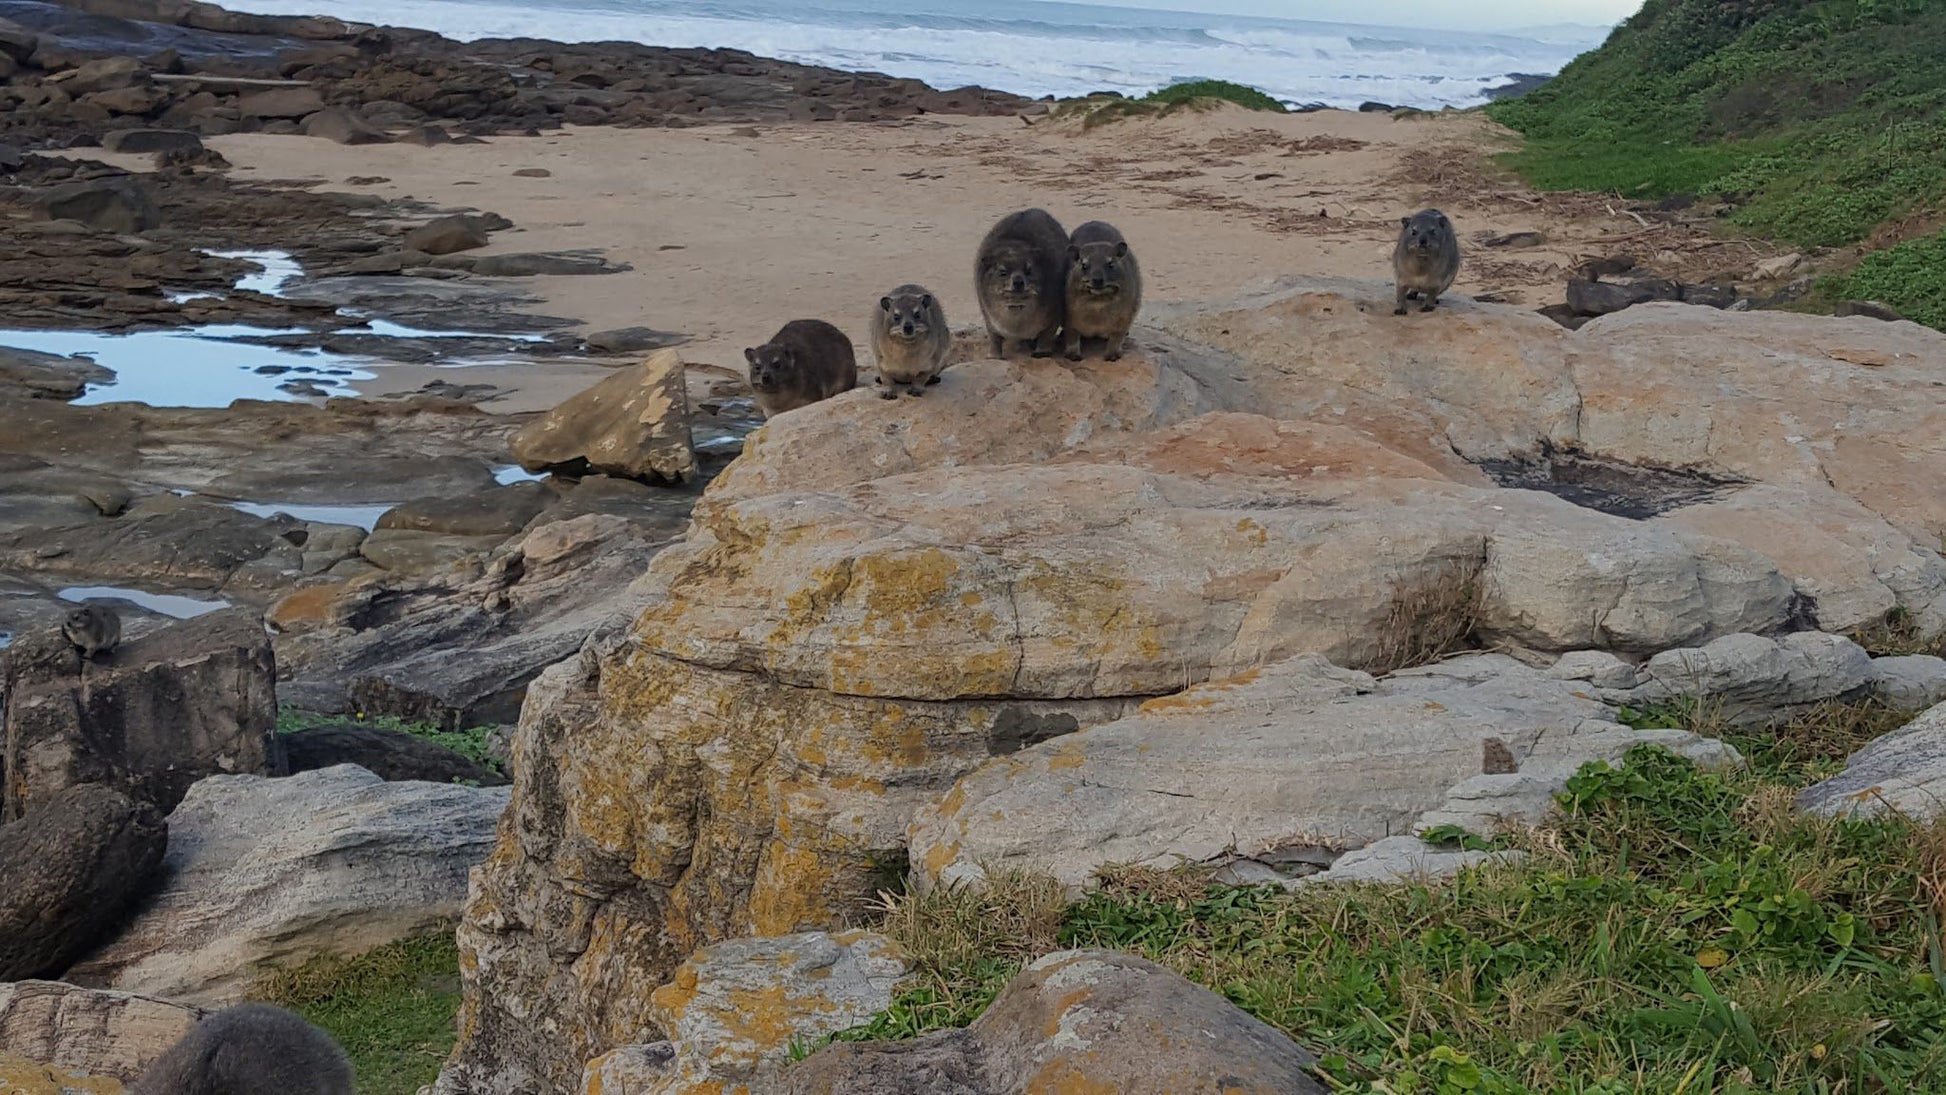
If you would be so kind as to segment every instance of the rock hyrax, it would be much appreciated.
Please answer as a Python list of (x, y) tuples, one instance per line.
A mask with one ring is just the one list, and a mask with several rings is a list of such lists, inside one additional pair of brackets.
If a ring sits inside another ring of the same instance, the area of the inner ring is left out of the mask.
[(838, 328), (822, 320), (799, 319), (785, 324), (766, 344), (744, 350), (756, 402), (767, 418), (823, 400), (854, 388), (857, 383), (855, 353), (851, 341)]
[(898, 385), (904, 384), (908, 395), (921, 396), (923, 386), (938, 383), (952, 345), (952, 337), (942, 308), (934, 294), (919, 285), (906, 284), (881, 298), (873, 314), (871, 342), (876, 359), (881, 398), (896, 399)]
[(1048, 357), (1054, 353), (1057, 336), (1063, 322), (1068, 236), (1053, 216), (1037, 208), (1016, 212), (1001, 219), (988, 233), (979, 248), (976, 263), (976, 293), (989, 332), (992, 354), (1003, 357), (1010, 344), (1028, 343), (1034, 357)]
[(1449, 219), (1437, 209), (1428, 209), (1402, 219), (1402, 230), (1393, 255), (1397, 298), (1396, 315), (1406, 315), (1408, 298), (1415, 296), (1422, 300), (1421, 312), (1431, 312), (1436, 308), (1438, 297), (1452, 285), (1459, 270), (1461, 258), (1457, 236)]
[(1065, 326), (1066, 357), (1070, 360), (1081, 361), (1083, 338), (1106, 340), (1106, 360), (1115, 361), (1121, 357), (1123, 345), (1140, 309), (1143, 285), (1138, 260), (1119, 231), (1107, 222), (1090, 221), (1075, 229), (1068, 248)]
[(121, 638), (121, 622), (119, 616), (112, 608), (98, 603), (87, 603), (69, 612), (62, 623), (62, 635), (79, 650), (85, 658), (92, 659), (115, 648)]
[(246, 1004), (222, 1010), (202, 1020), (158, 1059), (130, 1089), (130, 1095), (354, 1095), (354, 1074), (348, 1060), (330, 1036), (289, 1011), (265, 1004)]

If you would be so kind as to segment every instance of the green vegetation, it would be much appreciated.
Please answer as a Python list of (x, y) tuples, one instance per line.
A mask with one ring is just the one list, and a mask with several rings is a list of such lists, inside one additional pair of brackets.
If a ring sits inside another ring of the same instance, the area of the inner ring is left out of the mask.
[[(1868, 821), (1799, 817), (1792, 805), (1798, 788), (1839, 766), (1839, 757), (1903, 720), (1882, 708), (1827, 706), (1773, 732), (1732, 735), (1751, 760), (1747, 770), (1717, 775), (1652, 746), (1634, 749), (1621, 765), (1588, 764), (1569, 783), (1559, 816), (1544, 829), (1483, 838), (1457, 831), (1435, 834), (1449, 843), (1513, 845), (1526, 859), (1467, 872), (1441, 885), (1323, 886), (1298, 891), (1208, 886), (1191, 874), (1123, 868), (1103, 871), (1098, 892), (1065, 911), (1048, 881), (1005, 875), (983, 896), (949, 888), (888, 899), (887, 930), (911, 949), (918, 977), (890, 1009), (848, 1037), (901, 1037), (970, 1021), (1024, 962), (1059, 945), (1131, 949), (1183, 972), (1319, 1051), (1321, 1079), (1335, 1091), (1403, 1095), (1584, 1095), (1803, 1092), (1809, 1095), (1946, 1090), (1946, 825), (1898, 817)], [(1722, 726), (1707, 705), (1691, 703), (1629, 714), (1640, 725)]]
[(319, 715), (284, 707), (280, 710), (276, 727), (278, 733), (288, 734), (311, 727), (337, 722), (351, 722), (409, 734), (452, 750), (477, 764), (497, 771), (502, 767), (488, 748), (487, 741), (492, 727), (477, 727), (449, 730), (435, 724), (407, 721), (394, 716), (367, 717), (362, 712), (349, 719)]
[[(1574, 61), (1554, 81), (1524, 97), (1489, 105), (1488, 114), (1527, 136), (1525, 147), (1505, 162), (1543, 188), (1612, 191), (1631, 199), (1677, 193), (1719, 195), (1735, 203), (1731, 224), (1801, 246), (1890, 245), (1913, 233), (1932, 235), (1946, 190), (1946, 5), (1926, 0), (1650, 0), (1600, 48)], [(1946, 244), (1936, 237), (1871, 259), (1848, 281), (1827, 288), (1878, 299), (1936, 324), (1946, 320), (1946, 282), (1937, 258)]]
[(1841, 299), (1866, 299), (1887, 302), (1908, 319), (1946, 331), (1946, 231), (1935, 235), (1914, 240), (1866, 256), (1849, 274), (1828, 279), (1821, 287), (1826, 296)]
[(1196, 102), (1229, 102), (1250, 110), (1283, 113), (1288, 109), (1278, 100), (1255, 88), (1222, 80), (1200, 80), (1174, 84), (1149, 93), (1141, 101), (1168, 104), (1182, 104)]
[(414, 1095), (418, 1088), (433, 1081), (456, 1039), (455, 1018), (460, 1000), (458, 955), (451, 931), (389, 945), (354, 959), (320, 958), (296, 969), (268, 972), (254, 985), (252, 997), (290, 1008), (334, 1035), (354, 1064), (360, 1095)]

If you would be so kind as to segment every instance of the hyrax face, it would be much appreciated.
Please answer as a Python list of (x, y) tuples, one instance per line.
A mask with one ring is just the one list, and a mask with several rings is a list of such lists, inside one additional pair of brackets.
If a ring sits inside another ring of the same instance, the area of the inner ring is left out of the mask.
[(887, 332), (891, 337), (907, 341), (922, 341), (931, 334), (931, 315), (934, 305), (931, 295), (902, 294), (880, 298), (881, 319)]
[(1453, 231), (1451, 223), (1445, 215), (1435, 210), (1431, 210), (1402, 218), (1401, 244), (1407, 251), (1431, 254), (1441, 251), (1452, 238)]
[(1081, 290), (1094, 295), (1111, 296), (1121, 292), (1129, 280), (1128, 244), (1119, 241), (1114, 243), (1102, 242), (1084, 244), (1070, 248), (1070, 283)]
[(993, 296), (1014, 307), (1023, 307), (1034, 303), (1039, 297), (1043, 280), (1048, 272), (1042, 268), (1045, 261), (1024, 247), (1010, 246), (1001, 249), (994, 254), (983, 270), (983, 287)]
[(799, 369), (793, 353), (789, 348), (767, 343), (757, 347), (746, 349), (745, 354), (749, 369), (749, 384), (756, 393), (773, 394), (795, 386), (799, 377)]

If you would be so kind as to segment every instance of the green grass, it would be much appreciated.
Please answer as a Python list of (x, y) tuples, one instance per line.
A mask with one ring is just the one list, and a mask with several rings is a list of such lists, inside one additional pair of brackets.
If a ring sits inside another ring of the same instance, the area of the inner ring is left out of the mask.
[[(1909, 820), (1839, 821), (1798, 816), (1793, 795), (1855, 746), (1903, 720), (1884, 709), (1823, 707), (1774, 732), (1738, 736), (1749, 769), (1719, 776), (1653, 747), (1636, 748), (1621, 765), (1585, 765), (1561, 797), (1562, 813), (1543, 829), (1495, 837), (1526, 852), (1526, 861), (1471, 870), (1443, 884), (1321, 886), (1298, 891), (1207, 886), (1191, 875), (1126, 869), (1104, 872), (1100, 890), (1047, 925), (1050, 914), (1034, 880), (1008, 875), (986, 896), (948, 889), (893, 899), (885, 928), (912, 950), (917, 976), (891, 1009), (849, 1037), (899, 1037), (970, 1021), (1025, 961), (1056, 946), (1102, 946), (1136, 951), (1187, 974), (1320, 1053), (1322, 1078), (1333, 1091), (1403, 1095), (1585, 1095), (1789, 1092), (1815, 1095), (1946, 1090), (1946, 964), (1939, 923), (1946, 906), (1946, 824)], [(1644, 725), (1691, 725), (1714, 719), (1706, 705), (1690, 704), (1631, 714)]]
[(1196, 102), (1222, 101), (1232, 103), (1250, 110), (1283, 113), (1288, 109), (1278, 100), (1256, 88), (1220, 80), (1199, 80), (1174, 84), (1157, 90), (1143, 97), (1142, 101), (1172, 105)]
[(1889, 305), (1911, 320), (1946, 331), (1946, 231), (1935, 235), (1914, 240), (1866, 256), (1850, 273), (1829, 279), (1821, 287), (1827, 296), (1837, 299), (1857, 299), (1876, 300)]
[(276, 727), (277, 733), (292, 733), (310, 727), (332, 722), (353, 722), (408, 734), (455, 751), (474, 763), (499, 772), (502, 766), (488, 748), (487, 740), (493, 727), (477, 727), (449, 730), (435, 724), (407, 721), (394, 716), (367, 716), (361, 712), (350, 718), (318, 715), (287, 708), (280, 709)]
[[(1650, 0), (1601, 47), (1570, 64), (1555, 80), (1526, 96), (1489, 105), (1486, 113), (1526, 136), (1526, 145), (1502, 161), (1543, 188), (1610, 191), (1632, 199), (1678, 194), (1719, 196), (1732, 204), (1728, 222), (1754, 233), (1804, 247), (1837, 247), (1865, 242), (1886, 226), (1942, 208), (1946, 194), (1946, 4), (1925, 0)], [(1943, 307), (1935, 243), (1860, 267), (1858, 291), (1926, 313), (1939, 326)]]
[(266, 973), (253, 988), (251, 997), (290, 1008), (332, 1034), (352, 1059), (360, 1095), (414, 1095), (420, 1086), (432, 1083), (456, 1039), (455, 1018), (460, 1001), (459, 962), (451, 931), (392, 944), (352, 959), (320, 958), (296, 969)]

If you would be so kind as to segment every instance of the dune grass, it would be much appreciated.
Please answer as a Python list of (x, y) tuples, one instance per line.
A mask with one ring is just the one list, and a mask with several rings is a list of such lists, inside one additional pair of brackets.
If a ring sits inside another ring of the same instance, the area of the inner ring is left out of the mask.
[(1150, 93), (1142, 98), (1144, 102), (1168, 104), (1182, 104), (1194, 102), (1227, 102), (1255, 111), (1286, 113), (1287, 109), (1282, 102), (1256, 88), (1220, 80), (1199, 80), (1173, 84)]
[(353, 1062), (360, 1095), (414, 1095), (421, 1086), (432, 1082), (456, 1040), (455, 1018), (460, 1002), (459, 960), (453, 934), (449, 931), (385, 946), (353, 959), (321, 958), (294, 969), (266, 973), (253, 987), (251, 997), (290, 1008), (333, 1035)]
[(1281, 102), (1255, 88), (1220, 80), (1201, 80), (1171, 85), (1134, 99), (1112, 94), (1098, 94), (1062, 102), (1053, 110), (1056, 118), (1079, 118), (1085, 130), (1125, 119), (1164, 117), (1184, 111), (1207, 112), (1228, 102), (1255, 111), (1284, 113), (1288, 110)]
[[(1332, 1091), (1402, 1095), (1584, 1095), (1800, 1092), (1815, 1095), (1946, 1090), (1946, 822), (1804, 818), (1791, 805), (1798, 788), (1840, 766), (1843, 753), (1904, 721), (1896, 712), (1828, 706), (1775, 731), (1742, 734), (1748, 770), (1717, 775), (1651, 746), (1633, 750), (1622, 764), (1588, 764), (1570, 782), (1558, 820), (1537, 831), (1472, 839), (1521, 851), (1525, 860), (1473, 870), (1443, 884), (1220, 888), (1179, 872), (1106, 870), (1095, 894), (1063, 911), (1050, 881), (1004, 874), (985, 895), (951, 888), (889, 898), (886, 928), (913, 953), (917, 976), (888, 1012), (844, 1037), (902, 1037), (971, 1021), (1023, 963), (1058, 946), (1103, 946), (1135, 951), (1187, 974), (1319, 1052), (1319, 1077)], [(1632, 713), (1644, 725), (1694, 725), (1714, 718), (1703, 704)]]

